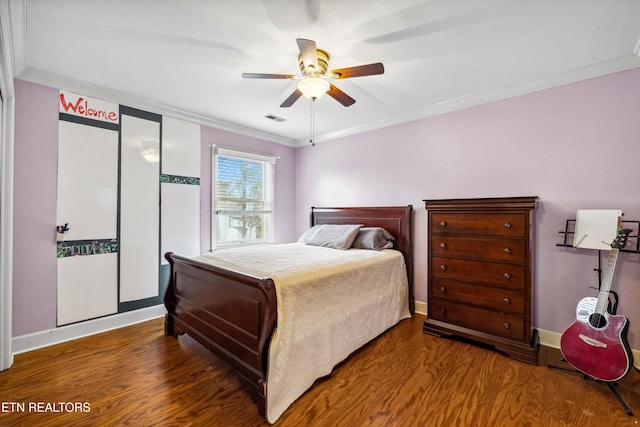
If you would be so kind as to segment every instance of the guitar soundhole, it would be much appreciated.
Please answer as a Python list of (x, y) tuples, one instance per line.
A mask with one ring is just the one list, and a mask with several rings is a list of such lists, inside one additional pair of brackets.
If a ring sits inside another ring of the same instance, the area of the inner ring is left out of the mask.
[(597, 328), (602, 328), (606, 326), (607, 322), (605, 316), (599, 313), (592, 313), (589, 318), (589, 322), (592, 327)]

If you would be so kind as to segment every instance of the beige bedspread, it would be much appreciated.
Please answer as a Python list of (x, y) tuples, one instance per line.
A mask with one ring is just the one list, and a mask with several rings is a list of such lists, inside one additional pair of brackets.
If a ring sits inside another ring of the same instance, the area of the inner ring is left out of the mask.
[(268, 422), (274, 423), (290, 405), (312, 385), (316, 379), (331, 373), (333, 367), (363, 345), (403, 319), (410, 317), (408, 306), (408, 285), (404, 259), (400, 251), (390, 250), (377, 251), (354, 249), (342, 250), (293, 243), (277, 245), (219, 250), (195, 259), (259, 277), (270, 277), (275, 280), (278, 312), (277, 325), (270, 345), (267, 375), (267, 394), (266, 417)]

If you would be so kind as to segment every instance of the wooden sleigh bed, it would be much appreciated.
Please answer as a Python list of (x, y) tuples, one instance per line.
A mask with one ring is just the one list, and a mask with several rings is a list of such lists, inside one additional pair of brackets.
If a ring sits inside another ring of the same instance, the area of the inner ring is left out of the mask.
[[(188, 334), (230, 365), (247, 385), (253, 401), (257, 404), (260, 415), (266, 416), (268, 355), (270, 342), (277, 325), (278, 304), (274, 280), (269, 277), (257, 277), (177, 255), (170, 252), (165, 255), (171, 267), (169, 282), (164, 298), (167, 311), (165, 322), (165, 334), (176, 337), (181, 334)], [(361, 224), (365, 227), (383, 227), (394, 237), (393, 248), (402, 253), (408, 280), (408, 305), (410, 312), (414, 312), (412, 246), (412, 206), (346, 208), (311, 208), (311, 225), (324, 224)]]

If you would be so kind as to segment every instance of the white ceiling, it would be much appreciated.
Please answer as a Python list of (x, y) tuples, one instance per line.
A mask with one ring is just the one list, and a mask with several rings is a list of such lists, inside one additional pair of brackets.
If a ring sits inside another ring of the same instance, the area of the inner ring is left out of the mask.
[[(297, 147), (309, 142), (310, 101), (302, 97), (290, 108), (278, 107), (295, 89), (295, 80), (242, 80), (242, 72), (299, 74), (296, 38), (309, 38), (331, 55), (329, 70), (381, 61), (385, 67), (385, 74), (340, 80), (332, 82), (358, 102), (346, 108), (327, 95), (316, 102), (315, 117), (316, 140), (322, 141), (604, 74), (640, 66), (640, 0), (146, 0), (10, 0), (15, 75), (26, 80), (198, 122)], [(265, 118), (269, 113), (287, 120), (278, 122)]]

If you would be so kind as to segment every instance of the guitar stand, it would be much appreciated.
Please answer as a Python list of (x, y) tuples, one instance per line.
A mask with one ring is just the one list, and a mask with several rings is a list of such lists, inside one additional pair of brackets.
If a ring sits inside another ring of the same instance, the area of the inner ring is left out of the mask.
[[(616, 382), (603, 381), (592, 378), (596, 382), (606, 383), (609, 388), (614, 395), (616, 399), (620, 404), (629, 416), (633, 416), (633, 414), (622, 398), (614, 387), (614, 386), (618, 386)], [(618, 295), (614, 291), (610, 291), (613, 297), (613, 301), (609, 300), (608, 311), (612, 314), (616, 314), (618, 303)], [(549, 369), (550, 368), (562, 370), (573, 373), (582, 374), (585, 379), (589, 379), (590, 377), (582, 372), (576, 369), (560, 366), (548, 364)], [(634, 366), (632, 367), (640, 373), (640, 370)], [(600, 269), (593, 269), (599, 273), (600, 273)], [(566, 362), (565, 358), (560, 361)]]
[[(592, 379), (597, 382), (605, 382), (609, 388), (625, 411), (630, 416), (634, 415), (614, 387), (618, 384), (615, 382), (602, 381), (591, 377), (576, 369), (548, 364), (549, 368), (558, 369), (574, 373), (582, 374), (585, 379)], [(635, 239), (635, 245), (630, 248), (620, 248), (619, 251), (640, 254), (640, 221), (635, 220), (631, 221), (626, 220), (622, 220), (621, 224), (628, 226), (631, 230), (635, 229), (635, 235), (628, 235), (629, 238)], [(561, 247), (574, 247), (571, 241), (575, 234), (575, 219), (567, 219), (565, 225), (565, 230), (558, 232), (563, 235), (563, 243), (555, 245)], [(608, 312), (615, 315), (617, 311), (619, 298), (617, 293), (613, 291), (609, 291), (610, 298), (608, 302)], [(602, 270), (601, 251), (598, 249), (598, 268), (594, 268), (598, 275), (598, 291), (602, 283)], [(635, 366), (632, 367), (640, 374), (640, 370)], [(565, 358), (560, 360), (566, 362)]]
[[(615, 388), (618, 384), (615, 382), (603, 381), (592, 378), (596, 382), (605, 383), (609, 388), (626, 413), (630, 416), (634, 416), (632, 412)], [(550, 364), (546, 365), (550, 368), (557, 369), (573, 373), (582, 374), (585, 380), (591, 378), (579, 370)], [(639, 370), (635, 367), (634, 365), (634, 369)], [(560, 360), (565, 361), (564, 358)]]

